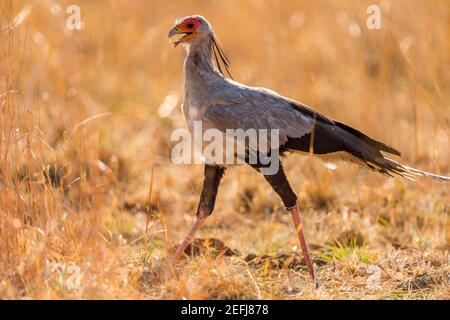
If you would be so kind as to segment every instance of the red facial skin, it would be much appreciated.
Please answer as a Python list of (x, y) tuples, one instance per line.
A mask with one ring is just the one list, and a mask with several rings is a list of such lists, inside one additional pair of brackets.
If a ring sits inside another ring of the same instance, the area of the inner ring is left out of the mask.
[(189, 18), (180, 23), (178, 26), (181, 30), (194, 32), (192, 31), (194, 31), (200, 26), (202, 22), (201, 21), (194, 18)]

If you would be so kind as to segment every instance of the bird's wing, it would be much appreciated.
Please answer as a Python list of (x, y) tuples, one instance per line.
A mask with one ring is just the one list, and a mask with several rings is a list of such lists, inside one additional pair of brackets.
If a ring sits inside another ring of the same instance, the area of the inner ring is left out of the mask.
[(207, 123), (207, 127), (214, 128), (226, 133), (227, 129), (237, 130), (241, 129), (245, 131), (253, 129), (259, 133), (261, 129), (266, 129), (268, 137), (270, 137), (270, 130), (278, 130), (279, 144), (275, 146), (271, 145), (271, 149), (278, 148), (286, 143), (289, 138), (299, 138), (310, 132), (311, 132), (313, 119), (306, 115), (292, 108), (288, 108), (282, 105), (275, 105), (263, 104), (256, 106), (249, 104), (229, 104), (225, 105), (213, 105), (208, 108), (203, 118)]
[(268, 130), (268, 137), (270, 137), (270, 130), (278, 130), (279, 140), (279, 144), (270, 148), (278, 148), (286, 143), (291, 138), (301, 138), (312, 131), (315, 111), (288, 99), (279, 95), (272, 91), (261, 88), (253, 88), (245, 87), (237, 89), (234, 87), (229, 87), (220, 89), (220, 99), (217, 104), (212, 105), (205, 111), (204, 118), (207, 127), (214, 128), (224, 132), (228, 129), (236, 130), (241, 129), (245, 131), (251, 129), (259, 130), (264, 129)]
[[(328, 118), (307, 106), (276, 94), (269, 90), (260, 89), (256, 90), (223, 90), (221, 98), (229, 104), (221, 104), (211, 105), (205, 113), (204, 118), (207, 123), (207, 127), (218, 129), (224, 133), (228, 129), (279, 129), (279, 145), (268, 144), (271, 149), (280, 148), (281, 152), (288, 151), (310, 152), (320, 157), (330, 159), (337, 158), (348, 161), (354, 161), (386, 174), (394, 173), (404, 175), (405, 170), (393, 164), (394, 162), (383, 156), (382, 152), (400, 155), (398, 151), (378, 141), (351, 127)], [(271, 142), (268, 134), (268, 142)]]

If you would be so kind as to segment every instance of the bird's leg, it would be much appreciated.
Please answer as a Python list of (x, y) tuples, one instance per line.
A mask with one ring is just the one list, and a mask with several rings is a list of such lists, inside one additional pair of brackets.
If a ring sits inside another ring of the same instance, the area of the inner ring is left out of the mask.
[(303, 230), (303, 226), (301, 220), (299, 209), (297, 204), (292, 208), (288, 209), (291, 213), (294, 224), (298, 238), (300, 242), (301, 247), (305, 262), (309, 273), (311, 277), (314, 282), (315, 288), (317, 289), (319, 285), (315, 275), (314, 267), (312, 261), (310, 257), (309, 252)]
[[(301, 221), (300, 214), (297, 203), (297, 197), (290, 185), (286, 177), (282, 166), (280, 161), (279, 165), (279, 169), (277, 173), (273, 175), (264, 175), (265, 179), (269, 182), (275, 191), (281, 198), (287, 210), (291, 212), (293, 220), (300, 243), (306, 266), (311, 277), (314, 282), (316, 288), (318, 287), (318, 283), (315, 276), (314, 267), (308, 251), (306, 240), (304, 235), (303, 228)], [(259, 167), (254, 167), (257, 169)]]
[(214, 207), (217, 193), (220, 182), (225, 170), (224, 168), (218, 166), (214, 166), (206, 164), (205, 166), (204, 179), (203, 187), (197, 211), (196, 216), (196, 220), (189, 230), (180, 246), (177, 250), (174, 256), (174, 260), (178, 260), (182, 255), (187, 247), (194, 238), (195, 234), (198, 230), (204, 223), (209, 215), (213, 212)]
[(196, 219), (195, 223), (193, 224), (189, 230), (180, 246), (178, 248), (174, 256), (175, 261), (179, 259), (186, 249), (187, 247), (194, 238), (195, 234), (199, 228), (203, 225), (206, 220), (207, 216), (197, 216)]

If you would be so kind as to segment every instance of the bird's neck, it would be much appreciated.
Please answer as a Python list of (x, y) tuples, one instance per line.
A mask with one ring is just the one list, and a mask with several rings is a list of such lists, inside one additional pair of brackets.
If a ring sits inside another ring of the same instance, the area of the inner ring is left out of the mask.
[(222, 75), (218, 73), (213, 63), (212, 56), (212, 40), (208, 39), (200, 42), (192, 43), (189, 47), (187, 56), (185, 62), (184, 69), (186, 85), (188, 85), (192, 82), (202, 85), (207, 85), (224, 78)]
[(209, 105), (211, 96), (214, 91), (222, 85), (225, 80), (223, 76), (217, 71), (213, 63), (212, 56), (212, 43), (209, 41), (204, 41), (206, 42), (191, 44), (188, 49), (188, 53), (184, 65), (184, 74), (185, 78), (184, 89), (184, 98), (183, 109), (189, 124), (191, 120), (199, 120), (202, 116)]

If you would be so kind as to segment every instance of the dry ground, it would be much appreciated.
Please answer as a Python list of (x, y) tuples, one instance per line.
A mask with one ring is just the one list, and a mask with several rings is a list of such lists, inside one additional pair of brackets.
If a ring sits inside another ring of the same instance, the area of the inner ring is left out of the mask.
[[(318, 160), (294, 155), (285, 161), (289, 177), (300, 198), (306, 230), (323, 287), (315, 292), (299, 260), (297, 242), (290, 219), (262, 177), (243, 166), (228, 171), (220, 191), (215, 212), (198, 236), (219, 239), (241, 255), (214, 255), (211, 249), (174, 266), (165, 260), (193, 220), (201, 185), (201, 166), (177, 166), (170, 163), (170, 131), (185, 125), (181, 111), (183, 49), (169, 46), (167, 33), (175, 18), (194, 13), (204, 14), (209, 19), (231, 60), (234, 79), (251, 85), (264, 86), (311, 105), (327, 115), (341, 120), (404, 152), (402, 163), (449, 175), (450, 79), (450, 5), (448, 1), (382, 0), (382, 30), (368, 30), (365, 23), (369, 1), (60, 1), (47, 0), (21, 1), (3, 0), (0, 9), (0, 299), (124, 298), (155, 299), (187, 298), (224, 299), (449, 299), (450, 185), (427, 180), (412, 182), (387, 178), (351, 165), (340, 165), (337, 171), (328, 171)], [(67, 7), (75, 2), (80, 6), (85, 29), (70, 31), (65, 27)]]

